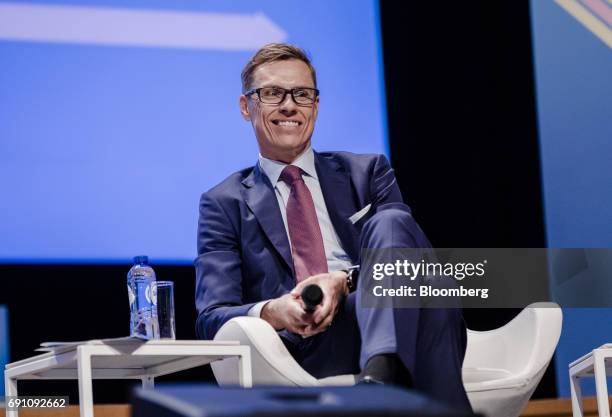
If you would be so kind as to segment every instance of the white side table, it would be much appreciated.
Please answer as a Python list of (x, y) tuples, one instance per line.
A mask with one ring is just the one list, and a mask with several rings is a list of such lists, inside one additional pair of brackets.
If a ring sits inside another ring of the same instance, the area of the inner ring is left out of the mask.
[(612, 359), (612, 344), (604, 344), (571, 363), (570, 362), (569, 369), (570, 382), (573, 417), (583, 417), (582, 398), (582, 394), (580, 384), (580, 379), (587, 376), (595, 378), (598, 413), (599, 417), (610, 417), (610, 410), (606, 377), (608, 374), (612, 375), (612, 363), (606, 363), (608, 359)]
[[(38, 379), (78, 379), (80, 412), (80, 417), (93, 417), (92, 379), (140, 379), (144, 389), (153, 389), (155, 377), (207, 364), (217, 360), (234, 357), (239, 359), (238, 381), (242, 387), (252, 387), (250, 348), (234, 342), (220, 341), (162, 340), (142, 341), (131, 338), (117, 341), (105, 341), (95, 340), (78, 344), (67, 345), (56, 350), (6, 365), (5, 376), (5, 396), (18, 396), (17, 380)], [(6, 417), (18, 417), (17, 411), (7, 411)]]

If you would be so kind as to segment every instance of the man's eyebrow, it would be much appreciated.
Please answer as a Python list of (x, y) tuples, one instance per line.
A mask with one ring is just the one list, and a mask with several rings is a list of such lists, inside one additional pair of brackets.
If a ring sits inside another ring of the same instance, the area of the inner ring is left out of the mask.
[(315, 89), (315, 87), (303, 86), (296, 86), (288, 88), (289, 87), (283, 87), (276, 84), (266, 85), (265, 84), (265, 83), (261, 85), (257, 88), (267, 88), (271, 87), (278, 88), (282, 88), (287, 90), (296, 89)]

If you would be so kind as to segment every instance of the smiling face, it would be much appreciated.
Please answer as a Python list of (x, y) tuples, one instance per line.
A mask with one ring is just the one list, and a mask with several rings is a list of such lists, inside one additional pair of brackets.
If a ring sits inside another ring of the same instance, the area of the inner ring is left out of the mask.
[[(318, 96), (314, 103), (309, 105), (299, 105), (294, 102), (289, 92), (281, 104), (267, 104), (259, 101), (257, 94), (246, 96), (240, 96), (240, 109), (245, 120), (250, 121), (254, 129), (262, 156), (287, 163), (291, 163), (298, 156), (309, 146), (318, 111), (319, 100)], [(287, 89), (300, 87), (315, 88), (309, 67), (303, 61), (295, 59), (284, 60), (266, 63), (256, 68), (253, 74), (252, 88), (271, 87), (281, 87)]]

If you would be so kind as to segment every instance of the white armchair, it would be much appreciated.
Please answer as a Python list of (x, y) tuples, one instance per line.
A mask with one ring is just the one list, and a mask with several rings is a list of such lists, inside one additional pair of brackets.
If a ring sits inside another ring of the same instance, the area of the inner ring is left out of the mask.
[(514, 417), (518, 416), (539, 383), (553, 355), (560, 336), (562, 324), (562, 312), (558, 305), (553, 303), (537, 303), (529, 306), (507, 324), (497, 329), (481, 332), (468, 330), (468, 341), (466, 355), (463, 365), (463, 382), (474, 410), (492, 417)]
[[(505, 326), (494, 330), (481, 332), (468, 330), (468, 344), (463, 369), (463, 382), (474, 410), (490, 417), (516, 417), (530, 398), (551, 359), (560, 336), (562, 317), (561, 309), (554, 303), (539, 303), (530, 305)], [(353, 385), (356, 381), (356, 375), (340, 375), (318, 380), (305, 371), (291, 356), (274, 329), (264, 320), (251, 317), (238, 317), (227, 322), (217, 333), (215, 340), (237, 340), (242, 344), (251, 346), (253, 378), (253, 385), (310, 386)], [(214, 375), (220, 385), (237, 385), (237, 359), (226, 359), (212, 363)]]

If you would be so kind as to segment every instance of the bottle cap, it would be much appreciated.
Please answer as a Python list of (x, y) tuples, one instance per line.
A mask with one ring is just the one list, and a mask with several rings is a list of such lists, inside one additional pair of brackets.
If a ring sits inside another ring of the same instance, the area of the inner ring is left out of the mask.
[(140, 264), (147, 265), (148, 263), (148, 256), (142, 255), (141, 255), (133, 258), (134, 265), (135, 264)]

